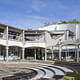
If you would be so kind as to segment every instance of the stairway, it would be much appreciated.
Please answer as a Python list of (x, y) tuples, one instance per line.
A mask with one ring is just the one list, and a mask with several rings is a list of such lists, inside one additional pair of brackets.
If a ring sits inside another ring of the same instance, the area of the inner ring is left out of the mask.
[(33, 80), (38, 80), (42, 78), (47, 80), (48, 79), (58, 78), (62, 76), (66, 75), (67, 72), (74, 72), (70, 69), (65, 67), (53, 65), (48, 65), (44, 66), (36, 68), (30, 68), (36, 71), (37, 73), (37, 75), (30, 79)]

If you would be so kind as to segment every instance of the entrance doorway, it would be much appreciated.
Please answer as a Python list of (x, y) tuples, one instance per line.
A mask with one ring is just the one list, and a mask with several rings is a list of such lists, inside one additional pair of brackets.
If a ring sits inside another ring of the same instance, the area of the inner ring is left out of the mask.
[(44, 53), (46, 53), (43, 51), (46, 51), (42, 48), (35, 48), (37, 47), (33, 48), (29, 47), (31, 48), (25, 48), (25, 59), (31, 60), (35, 60), (33, 59), (38, 60), (44, 60), (44, 55), (45, 57)]

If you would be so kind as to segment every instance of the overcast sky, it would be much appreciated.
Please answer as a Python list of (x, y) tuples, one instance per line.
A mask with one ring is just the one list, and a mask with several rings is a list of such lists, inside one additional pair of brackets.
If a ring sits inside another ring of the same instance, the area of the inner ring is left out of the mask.
[(75, 18), (79, 20), (80, 20), (80, 0), (0, 0), (0, 23), (6, 24), (20, 28), (29, 29), (27, 28), (38, 29), (40, 27), (44, 25), (44, 23), (51, 22), (51, 23), (54, 22), (61, 20), (70, 20)]

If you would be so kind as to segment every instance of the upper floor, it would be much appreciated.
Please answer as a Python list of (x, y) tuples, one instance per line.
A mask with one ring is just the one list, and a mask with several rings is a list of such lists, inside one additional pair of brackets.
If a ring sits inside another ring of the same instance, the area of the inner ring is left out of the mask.
[(65, 29), (67, 30), (54, 30), (50, 31), (46, 30), (25, 30), (17, 28), (3, 24), (0, 24), (0, 43), (4, 44), (5, 46), (7, 42), (9, 46), (13, 45), (22, 46), (20, 47), (26, 46), (24, 47), (28, 46), (26, 47), (34, 46), (32, 47), (37, 46), (42, 47), (40, 46), (46, 47), (52, 45), (56, 45), (57, 44), (59, 40), (65, 41), (66, 40), (75, 40), (76, 38), (76, 37), (75, 33), (70, 30)]

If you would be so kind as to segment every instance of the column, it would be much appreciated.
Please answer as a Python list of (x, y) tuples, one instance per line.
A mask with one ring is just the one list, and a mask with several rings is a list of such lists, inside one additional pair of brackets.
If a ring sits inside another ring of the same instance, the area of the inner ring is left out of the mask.
[(65, 51), (66, 58), (66, 62), (68, 57), (68, 52), (67, 45), (66, 46), (66, 53)]
[(67, 29), (67, 40), (69, 40), (69, 31)]
[(0, 57), (1, 55), (1, 45), (0, 47)]
[(36, 59), (36, 47), (34, 53), (35, 51), (35, 61)]
[(24, 29), (22, 35), (22, 41), (24, 46)]
[(47, 59), (47, 49), (45, 47), (45, 62)]
[(52, 48), (52, 61), (54, 58), (53, 49), (53, 45)]
[(22, 60), (24, 60), (24, 50), (25, 50), (23, 46), (22, 51)]
[(66, 60), (67, 62), (67, 51), (65, 52)]
[(8, 61), (8, 25), (6, 28), (6, 61)]
[(6, 46), (6, 61), (8, 61), (8, 46)]
[[(75, 58), (76, 60), (76, 53), (77, 51), (75, 50)], [(76, 50), (77, 49), (76, 46), (75, 44), (75, 48)]]
[(77, 45), (77, 63), (79, 63), (79, 45)]
[(59, 61), (61, 61), (61, 46), (59, 46)]
[(22, 49), (22, 60), (24, 60), (24, 50), (25, 52), (24, 43), (24, 31), (23, 29), (22, 38), (22, 42), (23, 46)]
[(44, 54), (44, 52), (45, 54), (44, 49), (42, 49), (42, 60), (44, 60), (45, 59)]

